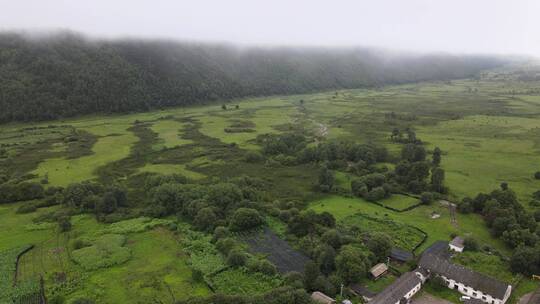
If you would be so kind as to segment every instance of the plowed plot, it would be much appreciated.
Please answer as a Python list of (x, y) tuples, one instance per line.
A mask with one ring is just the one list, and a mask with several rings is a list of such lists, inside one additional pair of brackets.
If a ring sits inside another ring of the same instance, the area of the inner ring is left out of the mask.
[(269, 261), (275, 265), (280, 273), (284, 273), (293, 271), (302, 272), (304, 271), (304, 266), (309, 260), (309, 258), (294, 249), (285, 241), (281, 239), (273, 232), (269, 229), (265, 227), (264, 231), (242, 236), (241, 239), (248, 244), (251, 251), (255, 253), (266, 255)]

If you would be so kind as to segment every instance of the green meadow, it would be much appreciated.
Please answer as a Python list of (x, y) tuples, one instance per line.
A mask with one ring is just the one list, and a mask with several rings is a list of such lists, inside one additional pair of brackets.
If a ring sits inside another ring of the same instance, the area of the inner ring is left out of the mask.
[[(475, 214), (457, 214), (457, 223), (452, 223), (448, 206), (435, 202), (403, 212), (397, 212), (349, 195), (354, 173), (335, 171), (336, 184), (344, 191), (340, 194), (324, 195), (316, 190), (319, 167), (308, 164), (284, 164), (274, 159), (248, 160), (248, 156), (261, 152), (261, 135), (299, 131), (309, 136), (311, 145), (334, 140), (351, 140), (355, 142), (375, 142), (386, 146), (390, 153), (389, 162), (377, 165), (393, 168), (402, 146), (389, 139), (393, 129), (412, 128), (430, 151), (437, 146), (442, 150), (441, 166), (445, 169), (450, 201), (454, 201), (498, 188), (502, 182), (507, 182), (525, 208), (532, 212), (536, 207), (529, 205), (533, 193), (540, 189), (540, 180), (534, 179), (534, 173), (540, 170), (540, 97), (529, 92), (538, 82), (523, 83), (510, 78), (483, 78), (436, 82), (424, 82), (367, 89), (345, 90), (298, 95), (250, 98), (200, 106), (186, 107), (123, 115), (95, 115), (48, 122), (0, 125), (0, 145), (6, 152), (0, 155), (0, 174), (42, 183), (45, 188), (65, 186), (75, 182), (97, 180), (107, 184), (122, 184), (135, 192), (128, 198), (138, 203), (137, 192), (143, 191), (143, 177), (154, 174), (181, 174), (200, 183), (208, 184), (244, 175), (260, 178), (266, 183), (268, 196), (281, 202), (299, 201), (317, 212), (330, 212), (341, 225), (355, 225), (363, 231), (372, 231), (386, 220), (402, 228), (398, 234), (388, 231), (398, 245), (411, 250), (421, 238), (415, 228), (425, 232), (428, 239), (415, 251), (416, 255), (437, 240), (449, 240), (451, 235), (471, 236), (508, 257), (512, 252), (500, 240), (493, 237), (480, 216)], [(19, 202), (0, 205), (0, 251), (30, 244), (36, 246), (21, 258), (20, 280), (44, 275), (47, 296), (61, 295), (70, 300), (87, 297), (106, 303), (167, 303), (194, 295), (209, 295), (212, 291), (203, 281), (195, 280), (189, 254), (181, 245), (184, 235), (168, 227), (169, 222), (149, 223), (147, 219), (109, 224), (99, 222), (91, 215), (72, 216), (73, 229), (68, 234), (59, 232), (56, 224), (37, 223), (40, 217), (59, 210), (61, 206), (43, 207), (31, 213), (16, 213), (18, 207), (37, 202)], [(281, 278), (259, 279), (238, 269), (225, 271), (211, 278), (217, 289), (230, 294), (260, 293), (280, 285)], [(507, 263), (484, 256), (466, 256), (461, 262), (505, 280), (514, 280)], [(395, 194), (378, 203), (400, 210), (418, 204), (418, 198)], [(520, 295), (535, 288), (533, 283), (526, 279), (517, 287)], [(285, 224), (269, 216), (269, 225), (285, 235)], [(390, 282), (380, 281), (373, 286), (377, 289)], [(498, 274), (495, 265), (504, 265), (504, 271)], [(512, 88), (520, 93), (515, 95), (508, 93)], [(67, 274), (67, 281), (59, 274)]]

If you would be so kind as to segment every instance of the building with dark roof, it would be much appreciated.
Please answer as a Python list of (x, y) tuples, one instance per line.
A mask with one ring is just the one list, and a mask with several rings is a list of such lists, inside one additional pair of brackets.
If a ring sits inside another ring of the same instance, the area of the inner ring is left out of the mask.
[(422, 281), (415, 273), (411, 272), (407, 272), (401, 276), (390, 285), (381, 292), (374, 297), (370, 302), (370, 304), (397, 304), (408, 303), (413, 296), (421, 289)]
[(361, 297), (367, 302), (372, 300), (377, 294), (371, 291), (364, 286), (363, 286), (359, 284), (354, 284), (350, 286), (349, 287), (349, 291), (356, 296)]
[(422, 254), (423, 255), (427, 254), (431, 254), (439, 256), (448, 259), (452, 256), (449, 250), (449, 244), (448, 242), (439, 240), (439, 241), (434, 242), (430, 247), (426, 248)]
[(471, 270), (460, 265), (452, 263), (442, 255), (424, 253), (419, 262), (418, 266), (426, 270), (430, 276), (436, 275), (442, 277), (451, 289), (455, 289), (463, 294), (472, 298), (477, 299), (490, 304), (504, 304), (508, 299), (512, 289), (511, 285), (505, 283), (477, 272)]
[(414, 259), (414, 255), (410, 252), (399, 248), (392, 248), (390, 255), (390, 258), (396, 261), (402, 262), (406, 262), (410, 261)]

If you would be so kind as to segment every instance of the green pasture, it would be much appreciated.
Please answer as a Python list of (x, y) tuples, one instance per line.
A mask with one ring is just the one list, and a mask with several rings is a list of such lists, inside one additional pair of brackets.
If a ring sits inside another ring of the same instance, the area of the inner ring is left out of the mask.
[(26, 214), (17, 214), (15, 209), (24, 204), (28, 204), (33, 202), (20, 202), (20, 203), (5, 205), (0, 205), (0, 250), (4, 250), (28, 244), (34, 244), (42, 242), (52, 238), (55, 236), (54, 229), (56, 226), (52, 229), (50, 227), (41, 227), (41, 229), (37, 229), (32, 221), (33, 218), (40, 215), (57, 209), (57, 207), (41, 208), (34, 213)]
[(190, 296), (206, 295), (210, 292), (203, 283), (193, 282), (191, 278), (191, 269), (186, 263), (188, 258), (181, 250), (173, 234), (167, 230), (160, 228), (150, 231), (134, 234), (129, 236), (126, 247), (131, 250), (132, 256), (130, 260), (121, 265), (99, 270), (90, 274), (88, 280), (85, 284), (83, 289), (77, 292), (84, 295), (88, 294), (102, 299), (100, 303), (123, 303), (127, 302), (142, 303), (152, 302), (156, 299), (163, 302), (171, 302), (173, 298), (178, 299), (183, 299)]
[(83, 126), (80, 128), (99, 137), (97, 143), (93, 146), (91, 155), (73, 159), (64, 157), (48, 159), (41, 162), (36, 170), (32, 172), (40, 177), (48, 176), (50, 184), (58, 186), (65, 186), (71, 183), (84, 181), (96, 178), (96, 169), (106, 165), (112, 162), (120, 160), (127, 157), (130, 153), (131, 146), (137, 141), (137, 137), (131, 132), (127, 130), (130, 126), (129, 124), (112, 122)]
[(430, 147), (438, 146), (443, 150), (442, 165), (446, 172), (446, 180), (452, 194), (458, 198), (466, 196), (473, 196), (480, 192), (487, 193), (499, 187), (501, 182), (508, 182), (510, 187), (517, 193), (521, 201), (525, 206), (530, 201), (532, 193), (540, 188), (540, 181), (534, 179), (534, 173), (540, 169), (540, 119), (509, 117), (473, 116), (462, 119), (441, 122), (434, 126), (418, 128), (418, 136), (428, 143)]
[[(278, 131), (275, 127), (294, 122), (292, 116), (296, 111), (296, 106), (280, 106), (268, 107), (262, 106), (258, 109), (243, 110), (239, 109), (224, 110), (221, 112), (214, 112), (208, 115), (200, 116), (196, 119), (202, 123), (200, 132), (210, 137), (216, 138), (225, 143), (231, 144), (232, 143), (238, 144), (240, 147), (248, 149), (257, 149), (258, 146), (253, 142), (258, 135), (269, 133), (277, 133)], [(244, 132), (232, 133), (226, 132), (226, 129), (231, 127), (238, 119), (246, 120), (254, 124), (253, 132)]]
[[(43, 273), (48, 297), (52, 297), (56, 294), (63, 294), (68, 300), (83, 297), (95, 299), (100, 303), (147, 303), (157, 299), (163, 302), (170, 302), (173, 295), (175, 299), (182, 299), (192, 295), (206, 295), (210, 292), (204, 283), (192, 281), (191, 269), (188, 265), (188, 257), (179, 244), (178, 237), (167, 229), (155, 226), (166, 224), (168, 220), (134, 219), (109, 225), (97, 223), (93, 216), (83, 215), (72, 217), (73, 230), (66, 234), (57, 234), (56, 225), (36, 224), (31, 219), (54, 210), (58, 207), (42, 208), (32, 214), (16, 214), (15, 210), (21, 205), (29, 202), (0, 206), (0, 251), (32, 243), (36, 247), (24, 255), (20, 261), (19, 280), (24, 281), (37, 278)], [(85, 268), (74, 262), (82, 255), (87, 263), (96, 257), (94, 248), (86, 247), (80, 250), (92, 251), (78, 253), (72, 249), (73, 240), (94, 240), (109, 249), (121, 244), (131, 255), (115, 266)], [(54, 273), (65, 273), (67, 282), (62, 283), (57, 281)], [(111, 233), (123, 233), (126, 239), (110, 239)]]
[(157, 150), (164, 148), (173, 148), (180, 145), (189, 144), (193, 141), (182, 138), (182, 131), (184, 127), (184, 123), (178, 121), (172, 120), (159, 120), (152, 124), (151, 129), (154, 132), (158, 134), (159, 140), (157, 144), (153, 148)]
[[(450, 219), (450, 213), (447, 207), (435, 202), (429, 206), (420, 206), (410, 211), (404, 212), (395, 212), (366, 201), (360, 198), (348, 198), (337, 196), (329, 196), (312, 202), (309, 208), (318, 212), (322, 212), (326, 211), (334, 215), (338, 221), (342, 221), (349, 216), (359, 212), (365, 214), (376, 217), (380, 217), (396, 221), (396, 222), (410, 225), (419, 228), (428, 234), (428, 239), (415, 253), (419, 253), (437, 240), (449, 240), (451, 234), (468, 235), (473, 236), (483, 244), (488, 244), (508, 255), (509, 251), (500, 240), (493, 238), (488, 230), (485, 226), (480, 216), (473, 214), (457, 214), (457, 227), (453, 226)], [(441, 216), (435, 219), (432, 218), (433, 212)]]

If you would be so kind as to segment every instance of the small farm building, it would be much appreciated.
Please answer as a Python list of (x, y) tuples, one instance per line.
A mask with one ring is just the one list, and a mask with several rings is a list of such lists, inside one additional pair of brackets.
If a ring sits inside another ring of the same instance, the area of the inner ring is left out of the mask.
[(457, 236), (449, 243), (449, 248), (454, 251), (459, 252), (463, 252), (464, 248), (464, 241), (461, 237)]
[(365, 287), (359, 284), (356, 284), (349, 286), (349, 291), (350, 289), (351, 293), (358, 297), (362, 297), (365, 302), (369, 301), (377, 295), (377, 294), (371, 291)]
[(384, 263), (379, 263), (371, 268), (370, 273), (375, 280), (376, 280), (385, 274), (388, 270), (388, 266)]
[(321, 292), (316, 291), (312, 293), (311, 298), (314, 301), (318, 303), (325, 304), (335, 304), (336, 302), (334, 299), (328, 296)]

